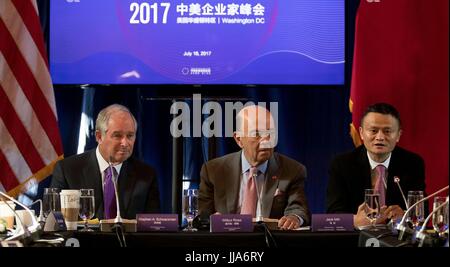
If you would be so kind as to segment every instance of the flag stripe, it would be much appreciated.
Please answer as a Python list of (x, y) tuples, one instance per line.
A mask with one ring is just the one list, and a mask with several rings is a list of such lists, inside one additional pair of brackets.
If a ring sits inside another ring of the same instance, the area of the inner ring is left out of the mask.
[(8, 97), (5, 101), (9, 100), (20, 119), (20, 120), (26, 129), (35, 147), (41, 156), (45, 164), (48, 164), (58, 157), (57, 152), (54, 150), (50, 140), (43, 130), (30, 103), (23, 93), (22, 89), (17, 82), (2, 54), (0, 52), (0, 68), (3, 68), (0, 72), (0, 85), (4, 88), (18, 88), (15, 90), (6, 90), (5, 93)]
[[(0, 149), (5, 157), (15, 175), (18, 182), (22, 182), (28, 177), (32, 175), (32, 173), (29, 167), (20, 151), (16, 145), (8, 130), (4, 124), (2, 119), (0, 116), (0, 131), (2, 143)], [(11, 188), (7, 188), (8, 190)]]
[(0, 189), (15, 197), (24, 190), (29, 182), (38, 182), (50, 175), (53, 170), (55, 163), (63, 157), (61, 142), (58, 129), (56, 106), (45, 46), (41, 30), (36, 0), (0, 0), (0, 168), (1, 174)]
[(21, 53), (16, 45), (10, 45), (15, 43), (5, 26), (2, 20), (0, 20), (0, 38), (3, 42), (0, 42), (0, 50), (8, 62), (16, 62), (11, 68), (13, 73), (23, 90), (26, 96), (32, 105), (35, 112), (46, 133), (51, 141), (53, 146), (56, 151), (62, 151), (62, 147), (61, 145), (58, 131), (56, 131), (57, 127), (56, 117), (52, 116), (53, 112), (45, 97), (37, 84), (34, 76), (31, 72)]
[[(56, 118), (56, 108), (53, 96), (53, 91), (51, 79), (48, 69), (48, 64), (41, 55), (38, 48), (38, 44), (43, 47), (44, 47), (43, 39), (35, 40), (32, 37), (29, 30), (24, 26), (26, 26), (22, 20), (20, 14), (25, 11), (26, 6), (20, 6), (22, 10), (17, 10), (13, 4), (9, 1), (3, 1), (5, 9), (9, 12), (2, 11), (0, 7), (1, 15), (4, 21), (5, 25), (15, 42), (25, 60), (28, 64), (28, 67), (34, 75), (37, 83), (47, 99), (46, 99), (52, 109), (54, 115)], [(15, 43), (10, 43), (9, 45), (13, 45)], [(32, 6), (29, 7), (34, 11)], [(38, 43), (34, 42), (38, 40)]]
[[(48, 58), (45, 50), (44, 43), (40, 41), (42, 37), (41, 34), (41, 29), (39, 24), (34, 23), (35, 21), (39, 21), (38, 15), (31, 1), (13, 0), (13, 3), (17, 10), (21, 10), (22, 12), (18, 14), (22, 19), (26, 27), (29, 31), (31, 36), (39, 51), (42, 58)], [(48, 70), (48, 62), (44, 61)]]
[[(13, 107), (9, 101), (3, 101), (3, 104), (0, 108), (0, 116), (3, 120), (5, 126), (11, 134), (15, 142), (21, 153), (24, 157), (31, 170), (34, 172), (38, 171), (44, 164), (44, 163), (35, 147), (32, 142), (31, 139)], [(7, 97), (2, 86), (0, 84), (0, 99), (7, 99)]]
[(15, 178), (15, 175), (7, 161), (7, 160), (1, 150), (0, 152), (0, 169), (2, 173), (1, 172), (0, 179), (0, 185), (1, 185), (7, 188), (13, 188), (20, 184), (19, 183)]

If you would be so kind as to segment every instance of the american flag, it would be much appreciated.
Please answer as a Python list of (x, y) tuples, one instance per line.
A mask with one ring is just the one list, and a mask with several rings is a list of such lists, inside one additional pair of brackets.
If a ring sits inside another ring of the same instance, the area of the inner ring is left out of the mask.
[(63, 156), (61, 141), (58, 128), (56, 108), (53, 88), (48, 66), (46, 51), (39, 19), (37, 4), (35, 0), (0, 0), (0, 190), (8, 192), (11, 196), (17, 196), (28, 182), (40, 181), (51, 174), (55, 162)]

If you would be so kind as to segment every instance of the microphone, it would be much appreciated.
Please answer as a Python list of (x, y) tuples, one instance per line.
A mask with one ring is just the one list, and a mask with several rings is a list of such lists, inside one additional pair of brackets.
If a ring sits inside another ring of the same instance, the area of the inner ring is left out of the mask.
[[(256, 214), (256, 218), (255, 219), (257, 223), (265, 222), (264, 221), (264, 219), (262, 215), (262, 209), (261, 192), (263, 191), (262, 189), (260, 193), (259, 190), (258, 182), (257, 178), (258, 174), (256, 173), (254, 173), (253, 176), (253, 178), (255, 182), (256, 186), (257, 198), (257, 202), (259, 209), (259, 213)], [(264, 187), (264, 184), (263, 185)]]
[(433, 215), (434, 214), (441, 209), (443, 209), (449, 202), (449, 198), (447, 195), (446, 201), (434, 209), (433, 212), (430, 213), (425, 220), (421, 228), (416, 234), (416, 239), (418, 239), (420, 241), (418, 246), (421, 247), (422, 247), (425, 240), (427, 236), (424, 232), (428, 223), (428, 222)]
[(409, 207), (406, 211), (400, 222), (397, 226), (396, 228), (399, 232), (398, 240), (402, 240), (403, 238), (404, 233), (407, 231), (407, 226), (405, 226), (405, 221), (408, 214), (414, 207), (421, 203), (438, 194), (446, 190), (448, 190), (449, 186), (445, 186), (447, 187), (442, 188), (428, 196), (418, 201)]
[(123, 221), (120, 213), (120, 209), (118, 189), (118, 183), (117, 185), (118, 176), (117, 178), (113, 169), (112, 160), (113, 162), (113, 158), (111, 155), (109, 158), (109, 166), (112, 176), (112, 177), (114, 188), (116, 199), (116, 217), (114, 221), (113, 231), (114, 229), (115, 231), (121, 247), (127, 247), (126, 242), (124, 234), (124, 230), (122, 226)]
[(119, 196), (118, 192), (118, 188), (117, 184), (118, 176), (117, 178), (113, 169), (114, 168), (112, 164), (112, 156), (110, 156), (109, 166), (112, 176), (112, 180), (113, 182), (116, 199), (116, 206), (117, 208), (116, 217), (114, 221), (117, 225), (117, 223), (122, 223), (123, 221), (120, 214)]
[(264, 218), (262, 214), (263, 213), (262, 200), (261, 193), (263, 192), (264, 184), (264, 182), (262, 186), (261, 191), (259, 191), (258, 181), (257, 178), (258, 174), (254, 172), (253, 176), (256, 186), (258, 206), (259, 208), (259, 212), (256, 216), (255, 220), (257, 224), (261, 226), (264, 230), (265, 239), (267, 247), (277, 247), (277, 244), (272, 234), (272, 233), (267, 225), (264, 221)]
[(394, 181), (397, 185), (404, 201), (406, 209), (410, 208), (408, 207), (408, 203), (406, 199), (403, 191), (400, 184), (400, 178), (398, 176), (394, 176)]
[(39, 224), (40, 222), (41, 228), (43, 227), (45, 223), (45, 219), (43, 211), (43, 204), (41, 199), (37, 199), (28, 206), (29, 207), (33, 206), (34, 204), (39, 203), (40, 207), (38, 220)]
[(32, 220), (32, 225), (28, 227), (23, 223), (20, 217), (14, 209), (10, 207), (8, 203), (2, 199), (1, 199), (14, 213), (19, 220), (17, 221), (19, 222), (21, 226), (19, 231), (18, 231), (10, 237), (6, 238), (5, 240), (7, 241), (21, 239), (23, 240), (23, 243), (27, 244), (31, 241), (30, 236), (31, 238), (33, 233), (38, 232), (41, 228), (41, 227), (39, 223), (33, 214), (28, 207), (27, 207), (18, 201), (6, 194), (1, 191), (0, 190), (0, 195), (12, 201), (26, 210), (29, 214)]

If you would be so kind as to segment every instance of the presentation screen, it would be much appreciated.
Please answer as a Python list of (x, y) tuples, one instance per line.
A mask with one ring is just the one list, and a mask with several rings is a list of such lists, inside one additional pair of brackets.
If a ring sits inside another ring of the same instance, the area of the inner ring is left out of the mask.
[(175, 0), (148, 1), (126, 0), (51, 0), (50, 5), (50, 69), (54, 84), (226, 84), (255, 85), (261, 84), (326, 85), (339, 85), (344, 83), (345, 45), (345, 0)]

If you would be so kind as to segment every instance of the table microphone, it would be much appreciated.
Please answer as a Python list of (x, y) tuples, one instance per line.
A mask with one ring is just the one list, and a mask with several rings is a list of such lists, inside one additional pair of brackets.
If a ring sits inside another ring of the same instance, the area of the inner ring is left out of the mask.
[(118, 176), (116, 176), (114, 171), (113, 168), (112, 161), (113, 157), (111, 156), (110, 155), (109, 162), (109, 167), (111, 172), (114, 188), (116, 199), (116, 217), (114, 221), (113, 231), (114, 229), (115, 231), (120, 243), (121, 247), (126, 247), (126, 243), (124, 234), (124, 230), (122, 225), (123, 221), (120, 212), (120, 204), (118, 190), (118, 183), (117, 185), (118, 180)]
[(416, 234), (416, 239), (420, 240), (419, 245), (417, 246), (422, 247), (425, 240), (427, 236), (425, 232), (426, 226), (428, 223), (428, 222), (433, 215), (434, 214), (441, 209), (443, 209), (449, 202), (449, 198), (447, 195), (446, 201), (440, 205), (429, 214), (425, 220), (421, 228)]
[(398, 176), (394, 176), (394, 181), (397, 185), (404, 201), (406, 209), (410, 208), (408, 207), (408, 203), (406, 199), (403, 191), (400, 184), (400, 178)]
[[(257, 214), (255, 220), (257, 224), (262, 226), (264, 230), (265, 239), (267, 247), (277, 247), (277, 244), (268, 226), (264, 221), (262, 205), (261, 193), (263, 192), (263, 188), (262, 188), (260, 193), (258, 183), (257, 176), (258, 176), (255, 172), (253, 175), (254, 182), (255, 180), (257, 195), (257, 202), (259, 209), (259, 214)], [(263, 182), (263, 186), (264, 188), (264, 184)]]
[(44, 226), (45, 222), (45, 220), (43, 210), (43, 203), (41, 199), (37, 199), (28, 206), (29, 207), (33, 206), (34, 204), (39, 203), (40, 206), (39, 213), (38, 221), (41, 225), (41, 229)]
[(112, 180), (113, 182), (116, 199), (116, 205), (117, 209), (116, 213), (116, 217), (114, 221), (114, 223), (122, 223), (123, 221), (120, 214), (120, 208), (119, 199), (118, 188), (117, 184), (118, 176), (117, 178), (113, 169), (114, 168), (112, 164), (112, 156), (110, 157), (109, 166), (112, 176)]
[(256, 173), (254, 173), (253, 176), (254, 181), (256, 185), (257, 198), (257, 202), (259, 209), (259, 214), (256, 214), (256, 218), (255, 218), (257, 223), (261, 223), (264, 222), (264, 219), (262, 215), (262, 205), (261, 196), (261, 192), (259, 192), (258, 180), (257, 179), (258, 174)]
[(402, 240), (403, 238), (404, 233), (407, 231), (407, 226), (405, 226), (405, 221), (408, 214), (414, 207), (421, 203), (438, 194), (446, 190), (448, 190), (449, 186), (445, 186), (447, 187), (442, 188), (428, 196), (416, 202), (407, 209), (399, 224), (398, 224), (396, 229), (400, 232), (399, 233), (398, 240)]

